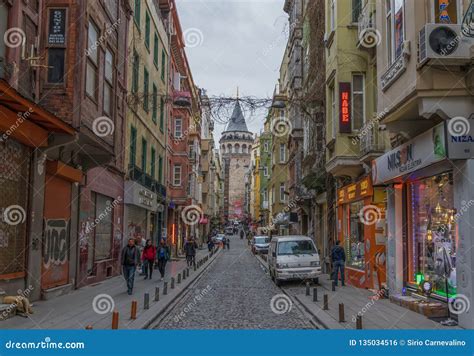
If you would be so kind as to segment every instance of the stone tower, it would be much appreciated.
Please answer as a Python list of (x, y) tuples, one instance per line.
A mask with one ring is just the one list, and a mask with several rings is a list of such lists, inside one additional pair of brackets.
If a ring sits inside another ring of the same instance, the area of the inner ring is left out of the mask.
[(252, 144), (254, 140), (253, 135), (248, 129), (242, 111), (239, 101), (237, 99), (232, 115), (228, 124), (219, 141), (224, 164), (224, 214), (226, 219), (235, 219), (242, 220), (244, 216), (245, 184), (245, 174), (249, 168)]

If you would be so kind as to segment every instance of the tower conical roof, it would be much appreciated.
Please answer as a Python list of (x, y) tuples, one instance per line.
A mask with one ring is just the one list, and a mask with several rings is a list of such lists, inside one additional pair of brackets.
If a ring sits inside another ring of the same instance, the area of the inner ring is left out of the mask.
[(245, 119), (243, 115), (239, 100), (237, 100), (231, 117), (229, 122), (226, 128), (225, 132), (234, 131), (240, 131), (249, 132), (246, 123)]

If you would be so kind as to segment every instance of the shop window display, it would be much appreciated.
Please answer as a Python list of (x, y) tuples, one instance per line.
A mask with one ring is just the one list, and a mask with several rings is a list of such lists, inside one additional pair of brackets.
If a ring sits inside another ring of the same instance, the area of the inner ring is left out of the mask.
[(409, 283), (419, 286), (425, 281), (429, 281), (432, 286), (432, 293), (445, 297), (448, 289), (448, 297), (456, 295), (456, 238), (455, 216), (456, 212), (453, 206), (453, 194), (452, 173), (446, 173), (432, 177), (409, 183), (410, 216), (409, 247), (408, 252), (409, 274)]
[(364, 229), (364, 225), (360, 218), (360, 213), (364, 206), (363, 201), (357, 201), (347, 205), (344, 211), (345, 215), (344, 222), (345, 246), (346, 254), (346, 266), (352, 267), (363, 270), (365, 268)]

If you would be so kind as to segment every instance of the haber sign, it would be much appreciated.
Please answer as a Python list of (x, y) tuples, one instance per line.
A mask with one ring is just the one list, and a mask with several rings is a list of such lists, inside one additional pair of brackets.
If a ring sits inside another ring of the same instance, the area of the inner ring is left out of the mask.
[(347, 82), (340, 82), (339, 85), (339, 112), (340, 110), (339, 129), (340, 133), (351, 133), (351, 83)]

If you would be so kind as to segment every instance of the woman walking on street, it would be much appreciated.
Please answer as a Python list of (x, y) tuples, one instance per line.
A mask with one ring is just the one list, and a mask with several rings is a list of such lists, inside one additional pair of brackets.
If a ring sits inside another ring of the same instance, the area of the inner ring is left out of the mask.
[(142, 259), (145, 269), (144, 267), (145, 273), (145, 280), (148, 279), (152, 280), (152, 275), (155, 257), (156, 257), (156, 249), (154, 245), (153, 247), (152, 240), (148, 239), (144, 248), (142, 254)]
[(164, 278), (165, 272), (165, 268), (166, 264), (170, 257), (170, 251), (163, 238), (160, 242), (160, 247), (159, 245), (157, 253), (158, 263), (158, 268), (161, 276), (161, 280), (165, 279)]

